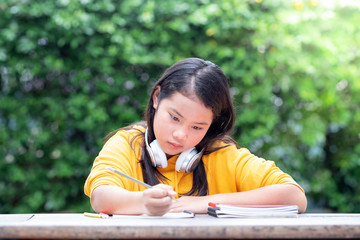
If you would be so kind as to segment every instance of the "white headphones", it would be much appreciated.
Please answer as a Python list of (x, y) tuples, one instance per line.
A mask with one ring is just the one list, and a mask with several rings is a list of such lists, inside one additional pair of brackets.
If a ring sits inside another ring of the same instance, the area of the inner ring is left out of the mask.
[[(197, 151), (195, 147), (192, 148), (181, 153), (178, 158), (176, 162), (175, 169), (179, 172), (184, 172), (188, 173), (193, 171), (201, 159), (201, 156), (203, 152), (203, 150), (200, 152)], [(150, 156), (152, 163), (154, 167), (166, 168), (168, 164), (167, 162), (167, 158), (165, 153), (156, 139), (150, 143), (150, 146), (148, 143), (148, 129), (146, 129), (145, 134), (145, 138), (146, 148)]]

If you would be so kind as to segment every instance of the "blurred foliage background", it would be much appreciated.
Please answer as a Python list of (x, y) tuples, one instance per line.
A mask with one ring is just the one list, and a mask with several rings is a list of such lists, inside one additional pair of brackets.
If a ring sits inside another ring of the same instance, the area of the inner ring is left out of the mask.
[(94, 159), (102, 146), (105, 135), (115, 129), (141, 120), (152, 84), (168, 66), (185, 57), (200, 57), (217, 63), (228, 76), (238, 116), (233, 136), (241, 146), (248, 148), (257, 155), (274, 161), (286, 172), (290, 173), (306, 190), (309, 201), (308, 211), (326, 211), (359, 212), (360, 208), (360, 85), (360, 8), (356, 1), (300, 0), (223, 0), (219, 1), (201, 0), (179, 0), (173, 1), (151, 0), (58, 0), (50, 1), (28, 0), (1, 0), (0, 5), (0, 213), (55, 212), (82, 212), (91, 209), (88, 198), (83, 194), (83, 186)]

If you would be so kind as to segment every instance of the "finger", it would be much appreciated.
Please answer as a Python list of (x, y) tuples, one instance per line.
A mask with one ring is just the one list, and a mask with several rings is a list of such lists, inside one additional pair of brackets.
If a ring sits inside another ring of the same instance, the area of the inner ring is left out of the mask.
[(148, 189), (144, 191), (145, 196), (152, 198), (164, 198), (168, 196), (169, 194), (168, 192), (163, 189), (159, 188), (154, 188), (152, 189)]
[(172, 204), (172, 199), (170, 199), (170, 198), (166, 196), (167, 197), (159, 198), (148, 198), (145, 203), (145, 204), (149, 206), (164, 207), (170, 207)]
[(167, 212), (170, 208), (172, 203), (171, 199), (168, 197), (164, 197), (166, 198), (149, 198), (144, 201), (144, 204), (147, 214), (152, 215), (162, 215)]
[(156, 185), (152, 188), (157, 189), (162, 189), (167, 192), (167, 195), (174, 197), (178, 194), (173, 190), (173, 188), (171, 186), (163, 184), (159, 184), (157, 185)]

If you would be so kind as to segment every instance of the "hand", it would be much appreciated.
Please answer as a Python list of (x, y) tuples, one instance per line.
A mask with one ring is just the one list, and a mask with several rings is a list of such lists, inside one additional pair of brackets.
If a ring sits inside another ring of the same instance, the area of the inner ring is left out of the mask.
[(202, 196), (198, 197), (192, 196), (184, 196), (174, 201), (171, 207), (171, 212), (183, 212), (184, 210), (188, 210), (195, 213), (207, 213), (208, 204), (209, 200), (208, 196)]
[(143, 193), (143, 204), (145, 209), (145, 213), (148, 215), (159, 216), (163, 215), (167, 212), (168, 212), (174, 200), (172, 197), (176, 196), (177, 193), (169, 186), (164, 184), (159, 184), (154, 186), (150, 189), (146, 189)]

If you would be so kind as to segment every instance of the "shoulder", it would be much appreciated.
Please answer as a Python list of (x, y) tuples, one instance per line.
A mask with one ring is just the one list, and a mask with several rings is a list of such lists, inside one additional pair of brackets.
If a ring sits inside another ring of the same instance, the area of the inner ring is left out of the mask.
[(227, 143), (221, 141), (217, 141), (211, 148), (218, 149), (207, 154), (203, 157), (204, 162), (210, 162), (217, 165), (223, 165), (243, 167), (246, 165), (261, 165), (265, 163), (271, 165), (273, 164), (273, 161), (266, 160), (255, 155), (251, 151), (246, 148), (242, 147), (238, 148), (235, 144)]
[(104, 148), (108, 147), (112, 148), (116, 146), (119, 147), (124, 144), (129, 145), (138, 145), (142, 142), (145, 129), (143, 126), (137, 125), (134, 125), (120, 129), (112, 136), (108, 139), (108, 141), (104, 144)]
[(246, 148), (239, 148), (236, 144), (232, 143), (228, 143), (221, 140), (219, 140), (214, 143), (214, 145), (213, 143), (209, 149), (209, 156), (214, 156), (230, 154), (240, 155), (244, 156), (251, 155), (251, 152)]
[(145, 128), (142, 126), (138, 125), (134, 125), (125, 128), (119, 129), (109, 140), (115, 137), (127, 138), (131, 138), (130, 139), (134, 137), (143, 135), (145, 131)]

